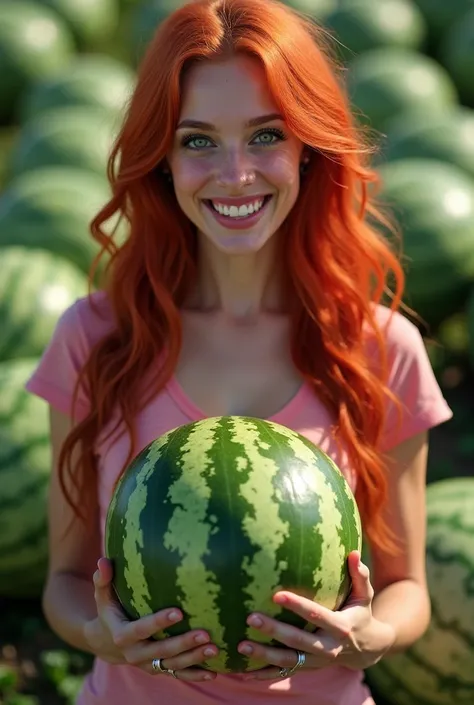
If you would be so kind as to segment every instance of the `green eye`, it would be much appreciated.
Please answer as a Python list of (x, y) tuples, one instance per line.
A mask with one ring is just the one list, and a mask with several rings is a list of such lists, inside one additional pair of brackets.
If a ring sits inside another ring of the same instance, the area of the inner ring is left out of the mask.
[(198, 150), (207, 148), (207, 146), (212, 143), (209, 139), (203, 136), (195, 135), (188, 135), (182, 142), (183, 146), (188, 146), (192, 149)]
[(283, 141), (287, 138), (283, 131), (276, 128), (266, 128), (257, 133), (253, 141), (259, 140), (256, 144), (266, 145), (270, 145), (276, 142)]

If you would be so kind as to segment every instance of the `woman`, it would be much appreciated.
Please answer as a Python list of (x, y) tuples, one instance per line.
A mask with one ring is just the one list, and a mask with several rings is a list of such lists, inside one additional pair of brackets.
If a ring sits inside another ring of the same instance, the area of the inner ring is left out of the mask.
[[(140, 68), (137, 87), (109, 166), (114, 195), (92, 224), (92, 232), (110, 258), (109, 276), (102, 290), (76, 302), (66, 313), (27, 388), (50, 402), (54, 463), (50, 507), (50, 566), (43, 604), (50, 625), (65, 641), (98, 657), (78, 700), (83, 705), (243, 703), (257, 705), (278, 701), (304, 705), (373, 705), (362, 670), (391, 652), (406, 648), (423, 634), (430, 618), (424, 566), (424, 493), (428, 430), (452, 415), (435, 381), (418, 330), (398, 312), (404, 282), (401, 267), (374, 225), (384, 221), (369, 198), (375, 178), (319, 30), (273, 0), (198, 0), (179, 9), (160, 27)], [(113, 488), (126, 463), (155, 437), (188, 421), (221, 414), (243, 414), (273, 419), (307, 436), (335, 458), (356, 494), (372, 554), (373, 578), (355, 551), (347, 558), (354, 588), (344, 609), (334, 613), (285, 591), (274, 597), (318, 627), (313, 635), (261, 615), (249, 615), (249, 623), (281, 643), (279, 648), (243, 641), (238, 648), (269, 664), (257, 673), (223, 676), (199, 667), (218, 647), (203, 629), (155, 643), (148, 637), (182, 618), (179, 604), (133, 623), (127, 621), (111, 592), (112, 567), (103, 556), (104, 521)], [(123, 214), (130, 224), (128, 238), (119, 248), (105, 229), (113, 214)], [(381, 305), (388, 277), (395, 285), (390, 308)]]

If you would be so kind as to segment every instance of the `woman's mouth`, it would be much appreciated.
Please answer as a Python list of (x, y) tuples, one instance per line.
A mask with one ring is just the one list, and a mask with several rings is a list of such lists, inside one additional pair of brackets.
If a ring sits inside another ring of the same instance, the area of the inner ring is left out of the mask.
[(222, 201), (218, 199), (206, 199), (202, 201), (218, 222), (228, 228), (233, 229), (241, 229), (250, 227), (262, 217), (273, 197), (272, 195), (265, 195), (253, 198), (251, 197), (243, 201), (243, 199), (237, 199), (235, 204), (232, 203), (232, 199), (226, 199)]

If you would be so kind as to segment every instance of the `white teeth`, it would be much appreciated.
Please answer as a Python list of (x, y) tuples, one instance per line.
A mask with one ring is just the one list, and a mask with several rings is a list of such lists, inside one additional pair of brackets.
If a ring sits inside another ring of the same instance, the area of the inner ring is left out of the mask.
[(241, 207), (224, 205), (211, 201), (213, 208), (220, 214), (233, 218), (242, 217), (246, 217), (260, 210), (264, 203), (264, 199), (261, 199), (249, 204), (240, 206)]

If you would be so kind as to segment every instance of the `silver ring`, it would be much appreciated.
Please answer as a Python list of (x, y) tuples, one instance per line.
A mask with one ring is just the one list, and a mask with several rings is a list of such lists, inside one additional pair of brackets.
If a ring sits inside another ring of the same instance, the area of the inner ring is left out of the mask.
[(306, 660), (306, 655), (303, 651), (296, 650), (297, 659), (297, 663), (293, 667), (289, 668), (280, 668), (279, 674), (281, 678), (285, 678), (291, 676), (296, 670), (304, 665)]
[(163, 668), (162, 665), (162, 659), (160, 658), (154, 658), (152, 662), (152, 667), (153, 671), (158, 672), (166, 673), (168, 669)]

